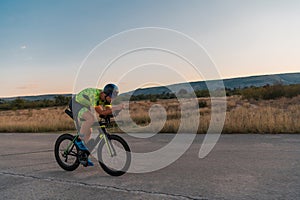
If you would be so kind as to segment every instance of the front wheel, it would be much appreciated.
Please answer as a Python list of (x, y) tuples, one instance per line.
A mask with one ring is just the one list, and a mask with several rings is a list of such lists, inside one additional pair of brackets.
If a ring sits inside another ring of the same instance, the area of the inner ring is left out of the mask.
[(100, 165), (106, 173), (107, 173), (112, 176), (120, 176), (124, 174), (129, 168), (131, 161), (131, 156), (130, 149), (128, 145), (124, 139), (117, 135), (107, 135), (108, 141), (108, 143), (105, 142), (105, 140), (102, 140), (99, 145), (98, 150), (98, 160)]
[(69, 134), (63, 134), (56, 140), (55, 147), (54, 151), (56, 160), (60, 167), (67, 171), (72, 171), (74, 170), (78, 167), (80, 163), (78, 159), (78, 148), (73, 142), (74, 136)]

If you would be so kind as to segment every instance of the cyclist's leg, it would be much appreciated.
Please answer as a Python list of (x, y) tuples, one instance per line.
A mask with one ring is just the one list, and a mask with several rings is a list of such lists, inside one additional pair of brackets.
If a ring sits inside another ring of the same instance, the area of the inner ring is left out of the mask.
[(94, 122), (94, 117), (92, 113), (91, 113), (89, 109), (84, 107), (79, 111), (78, 118), (81, 123), (80, 122), (81, 126), (80, 129), (81, 139), (83, 139), (86, 144), (89, 140), (91, 135), (91, 128)]
[(73, 114), (73, 119), (75, 123), (77, 131), (79, 132), (80, 130), (80, 122), (78, 117), (80, 110), (85, 106), (83, 106), (77, 102), (76, 102), (75, 98), (76, 96), (74, 95), (71, 100), (69, 104), (69, 107)]
[[(91, 127), (94, 122), (94, 117), (93, 115), (88, 108), (84, 107), (78, 112), (78, 120), (80, 124), (80, 127), (79, 136), (84, 142), (86, 144), (90, 138), (91, 132)], [(87, 149), (86, 145), (84, 145), (81, 140), (80, 142), (77, 143), (77, 144), (81, 150), (87, 151), (88, 152), (87, 157), (89, 156), (89, 149)], [(82, 163), (85, 166), (92, 166), (94, 165), (92, 161), (91, 160), (87, 158), (87, 160), (82, 160), (81, 164)]]

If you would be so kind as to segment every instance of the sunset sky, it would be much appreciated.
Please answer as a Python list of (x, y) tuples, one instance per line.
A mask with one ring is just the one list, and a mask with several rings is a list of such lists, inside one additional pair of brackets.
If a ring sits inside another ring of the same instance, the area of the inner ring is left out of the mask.
[[(1, 0), (0, 6), (0, 97), (61, 93), (71, 93), (78, 68), (84, 59), (95, 46), (109, 37), (120, 32), (130, 29), (144, 27), (160, 27), (174, 29), (190, 36), (203, 46), (217, 66), (222, 78), (294, 72), (300, 72), (300, 0), (294, 0), (214, 0), (206, 1), (202, 0), (186, 1), (181, 0), (151, 1), (111, 1), (107, 0), (95, 1), (48, 0), (42, 1), (34, 0)], [(121, 91), (135, 90), (134, 84), (121, 86)], [(167, 80), (165, 84), (172, 83)]]

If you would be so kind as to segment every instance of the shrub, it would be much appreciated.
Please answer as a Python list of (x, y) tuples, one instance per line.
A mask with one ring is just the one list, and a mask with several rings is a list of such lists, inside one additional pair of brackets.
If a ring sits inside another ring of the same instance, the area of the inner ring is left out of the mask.
[(207, 107), (207, 102), (205, 101), (200, 101), (202, 100), (198, 101), (198, 105), (200, 109), (201, 108)]

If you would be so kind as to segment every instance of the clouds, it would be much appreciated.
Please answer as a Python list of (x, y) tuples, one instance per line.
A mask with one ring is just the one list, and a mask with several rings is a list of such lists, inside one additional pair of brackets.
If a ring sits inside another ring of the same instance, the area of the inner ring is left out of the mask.
[(23, 90), (29, 90), (38, 88), (38, 84), (26, 84), (24, 85), (18, 86), (14, 89)]
[(28, 46), (26, 45), (22, 45), (18, 48), (20, 49), (19, 52), (19, 56), (23, 57), (22, 61), (29, 61), (33, 60), (33, 57), (29, 54), (31, 54), (30, 51), (27, 50)]
[[(0, 7), (0, 57), (0, 72), (1, 82), (6, 81), (1, 89), (0, 96), (28, 94), (32, 92), (23, 85), (17, 85), (16, 80), (27, 82), (29, 80), (38, 80), (43, 87), (36, 88), (36, 93), (71, 91), (78, 68), (89, 51), (112, 35), (128, 29), (149, 26), (155, 26), (174, 29), (190, 36), (203, 45), (217, 65), (223, 78), (285, 72), (298, 72), (300, 64), (299, 56), (300, 48), (300, 14), (299, 9), (300, 1), (239, 1), (235, 0), (229, 1), (195, 1), (187, 3), (183, 1), (177, 0), (173, 1), (164, 1), (154, 4), (150, 2), (140, 1), (131, 6), (126, 2), (114, 3), (100, 2), (90, 3), (78, 2), (71, 5), (72, 9), (66, 10), (64, 6), (69, 6), (67, 2), (62, 2), (59, 7), (50, 2), (37, 3), (33, 1), (26, 2), (4, 7)], [(131, 80), (121, 84), (124, 88), (123, 90), (135, 89), (135, 82)], [(108, 56), (118, 47), (112, 46), (107, 51)], [(81, 16), (77, 14), (88, 11), (88, 15)], [(190, 74), (191, 80), (195, 80), (193, 73), (185, 72)], [(151, 76), (148, 74), (144, 77), (137, 77), (142, 80)], [(173, 44), (180, 49), (182, 44)], [(6, 90), (7, 85), (14, 86)], [(180, 67), (179, 62), (173, 64)], [(99, 66), (100, 71), (105, 66)], [(9, 20), (9, 16), (15, 18)], [(120, 47), (125, 43), (119, 43)]]

